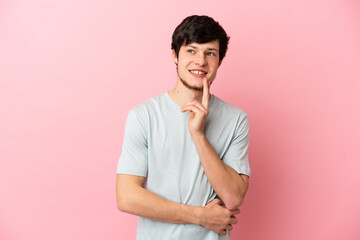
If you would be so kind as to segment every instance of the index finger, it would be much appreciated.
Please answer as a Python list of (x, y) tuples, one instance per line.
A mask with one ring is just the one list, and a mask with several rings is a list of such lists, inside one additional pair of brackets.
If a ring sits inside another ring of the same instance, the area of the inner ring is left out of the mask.
[(209, 84), (208, 79), (206, 78), (204, 78), (203, 83), (203, 89), (202, 104), (207, 110), (208, 108), (210, 99)]

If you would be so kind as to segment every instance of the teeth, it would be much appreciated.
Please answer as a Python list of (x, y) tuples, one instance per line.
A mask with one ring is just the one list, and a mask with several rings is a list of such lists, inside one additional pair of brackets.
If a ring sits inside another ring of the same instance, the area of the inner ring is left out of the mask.
[(189, 71), (191, 72), (198, 75), (204, 75), (205, 73), (206, 72), (198, 71)]

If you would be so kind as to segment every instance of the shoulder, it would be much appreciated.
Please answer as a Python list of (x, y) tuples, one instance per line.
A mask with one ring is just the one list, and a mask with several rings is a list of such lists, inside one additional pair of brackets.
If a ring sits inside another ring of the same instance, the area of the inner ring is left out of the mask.
[(153, 107), (160, 104), (165, 101), (165, 93), (164, 93), (157, 96), (151, 98), (143, 102), (136, 105), (129, 110), (131, 111), (140, 112)]
[(129, 110), (129, 114), (135, 115), (139, 117), (140, 118), (146, 118), (152, 112), (157, 111), (160, 107), (166, 100), (165, 97), (166, 99), (165, 93), (164, 93), (157, 96), (151, 98), (141, 103), (136, 105)]

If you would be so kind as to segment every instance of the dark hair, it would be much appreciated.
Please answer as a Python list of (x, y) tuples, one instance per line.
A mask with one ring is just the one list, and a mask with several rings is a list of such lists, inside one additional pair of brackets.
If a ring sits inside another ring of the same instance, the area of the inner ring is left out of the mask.
[(184, 19), (176, 28), (172, 36), (171, 49), (174, 49), (177, 57), (180, 49), (183, 44), (187, 45), (194, 42), (199, 43), (206, 43), (215, 40), (219, 40), (219, 61), (221, 61), (225, 56), (227, 50), (230, 37), (226, 34), (225, 30), (221, 27), (219, 23), (212, 18), (207, 16), (192, 15)]

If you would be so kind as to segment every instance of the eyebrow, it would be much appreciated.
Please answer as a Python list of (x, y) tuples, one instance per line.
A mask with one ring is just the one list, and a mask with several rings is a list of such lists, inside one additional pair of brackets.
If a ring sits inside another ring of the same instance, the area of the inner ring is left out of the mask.
[[(214, 48), (207, 48), (206, 50), (214, 51), (218, 51), (218, 49)], [(191, 48), (198, 49), (198, 47), (191, 45), (190, 46)]]

